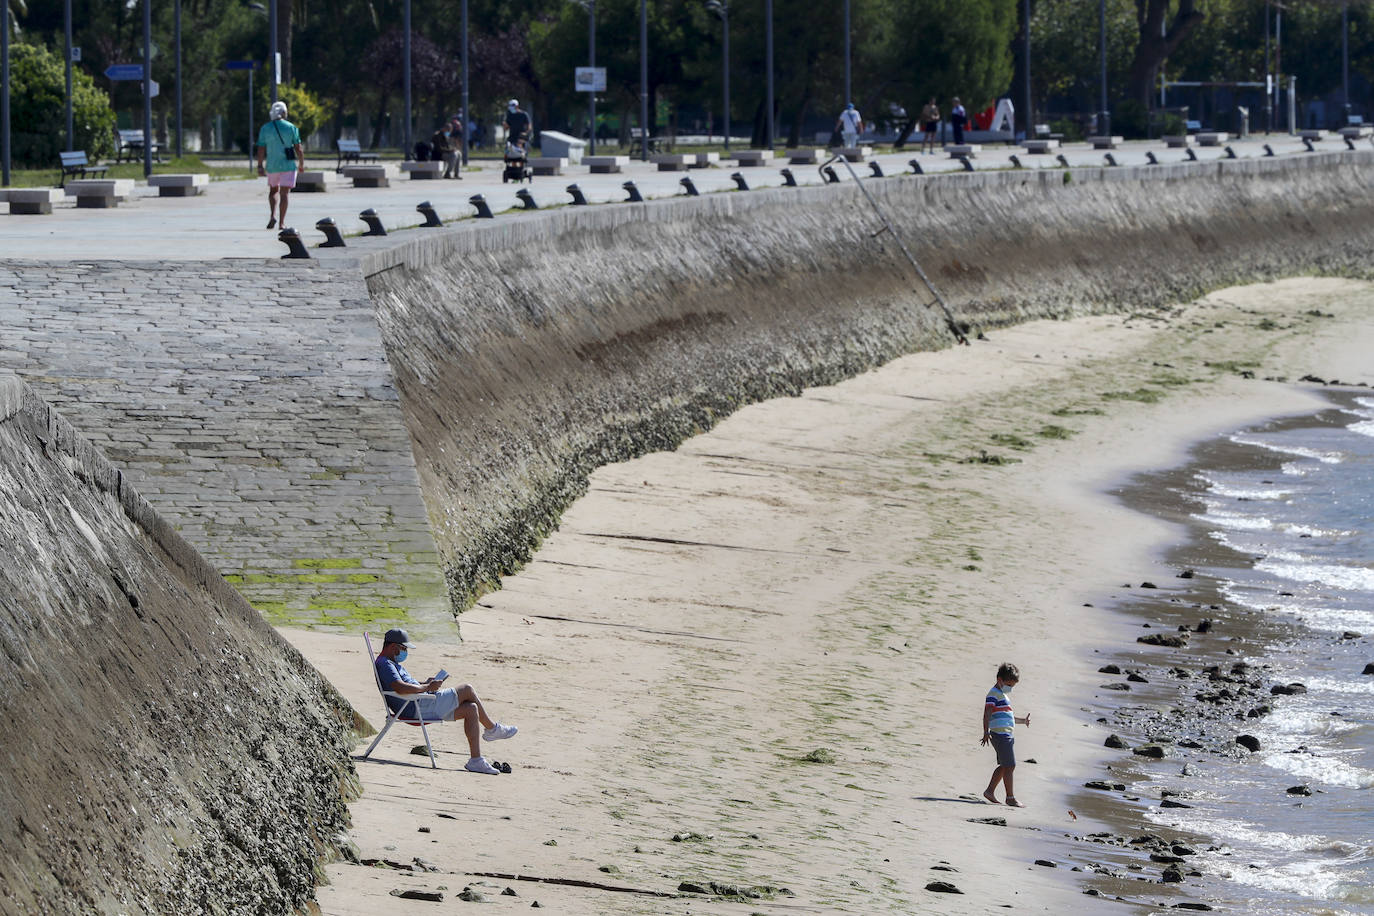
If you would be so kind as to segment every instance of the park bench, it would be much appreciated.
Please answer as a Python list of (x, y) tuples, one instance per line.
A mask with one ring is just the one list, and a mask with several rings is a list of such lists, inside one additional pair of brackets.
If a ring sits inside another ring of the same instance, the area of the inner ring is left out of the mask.
[(158, 188), (160, 197), (175, 197), (198, 196), (209, 183), (209, 175), (205, 173), (189, 173), (185, 174), (162, 174), (149, 176), (147, 182), (149, 186)]
[(1215, 147), (1220, 145), (1228, 138), (1228, 134), (1216, 131), (1200, 131), (1193, 136), (1198, 145), (1202, 147)]
[(53, 204), (63, 199), (65, 192), (62, 188), (9, 188), (7, 195), (11, 215), (26, 215), (51, 214)]
[(66, 183), (64, 189), (67, 196), (74, 197), (78, 208), (111, 208), (132, 196), (134, 189), (134, 179), (78, 179)]
[(1064, 134), (1060, 133), (1052, 132), (1049, 124), (1037, 124), (1033, 126), (1034, 139), (1041, 140), (1049, 140), (1062, 142)]
[(1060, 141), (1056, 139), (1043, 138), (1027, 139), (1021, 144), (1026, 150), (1027, 154), (1048, 154), (1050, 151), (1059, 147)]
[[(115, 134), (116, 144), (116, 163), (127, 161), (132, 162), (142, 158), (144, 135), (142, 129), (116, 129)], [(158, 146), (154, 140), (151, 150), (152, 157), (156, 160), (160, 161)]]
[(647, 142), (647, 151), (645, 147), (645, 132), (641, 129), (635, 128), (630, 131), (630, 142), (629, 155), (633, 157), (646, 152), (651, 155), (662, 151), (666, 148), (671, 147), (671, 138), (656, 136), (649, 136)]
[(629, 156), (584, 156), (582, 164), (588, 166), (591, 173), (600, 174), (619, 173), (623, 167), (629, 165)]
[(342, 172), (344, 176), (351, 179), (355, 188), (380, 188), (389, 187), (389, 180), (385, 165), (348, 165), (343, 167)]
[(1109, 150), (1114, 149), (1125, 140), (1122, 136), (1092, 136), (1087, 138), (1087, 142), (1095, 149), (1100, 150), (1105, 149)]
[(337, 141), (338, 155), (336, 166), (336, 172), (341, 172), (343, 166), (347, 163), (377, 162), (380, 156), (375, 152), (363, 151), (358, 140), (341, 138)]
[(441, 178), (445, 167), (442, 161), (426, 160), (428, 161), (407, 161), (400, 164), (401, 170), (408, 173), (411, 180), (432, 180)]
[(563, 174), (563, 169), (569, 165), (569, 158), (564, 156), (546, 156), (542, 157), (531, 157), (527, 161), (535, 176), (558, 176)]
[(107, 166), (90, 164), (85, 151), (59, 152), (61, 170), (59, 187), (65, 186), (67, 177), (85, 178), (89, 175), (104, 175), (108, 170)]
[(774, 158), (775, 154), (772, 149), (765, 150), (744, 150), (734, 151), (730, 155), (739, 167), (761, 167)]
[(1202, 130), (1201, 122), (1197, 120), (1184, 120), (1185, 133), (1194, 134)]

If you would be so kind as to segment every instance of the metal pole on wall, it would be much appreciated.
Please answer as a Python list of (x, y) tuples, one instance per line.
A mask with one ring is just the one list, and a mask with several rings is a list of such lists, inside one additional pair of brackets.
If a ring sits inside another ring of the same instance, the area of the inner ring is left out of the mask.
[(1288, 131), (1290, 135), (1296, 133), (1296, 77), (1290, 75), (1288, 81)]
[(143, 106), (143, 139), (144, 177), (148, 177), (152, 171), (152, 134), (151, 47), (151, 0), (143, 0), (143, 89), (144, 93)]
[(640, 23), (640, 44), (641, 84), (640, 99), (641, 103), (640, 124), (642, 132), (641, 151), (641, 161), (647, 161), (650, 136), (647, 55), (647, 0), (641, 0)]
[(255, 155), (255, 144), (253, 110), (254, 98), (253, 87), (254, 79), (252, 66), (248, 70), (248, 152), (249, 168), (252, 169)]
[[(596, 65), (596, 0), (589, 0), (587, 7), (589, 15), (589, 67), (594, 69)], [(589, 155), (596, 155), (596, 93), (594, 88), (588, 93), (589, 99)]]
[(1100, 0), (1100, 105), (1102, 134), (1110, 137), (1110, 116), (1107, 99), (1107, 41), (1106, 18), (1106, 0)]
[(174, 22), (176, 102), (176, 131), (175, 154), (179, 159), (183, 154), (183, 110), (181, 20), (182, 0), (176, 0)]
[(269, 58), (268, 65), (271, 69), (270, 99), (274, 104), (278, 99), (278, 91), (280, 63), (278, 45), (278, 0), (269, 0)]
[(722, 5), (723, 30), (724, 104), (723, 116), (724, 136), (724, 148), (728, 153), (730, 146), (731, 108), (730, 109), (731, 96), (730, 92), (729, 13), (728, 5)]
[(10, 64), (9, 41), (10, 29), (8, 3), (0, 7), (0, 185), (9, 186), (11, 179), (10, 83)]
[(844, 104), (853, 102), (852, 89), (851, 48), (851, 9), (850, 0), (844, 0), (843, 10), (844, 26)]
[[(65, 0), (64, 7), (65, 84), (66, 151), (74, 151), (74, 130), (72, 94), (73, 90), (72, 63), (72, 13), (71, 0)], [(8, 17), (6, 12), (6, 27), (8, 27)]]
[(766, 102), (767, 106), (765, 148), (772, 150), (774, 144), (774, 58), (773, 25), (773, 7), (772, 0), (765, 0), (766, 40)]
[(468, 163), (469, 147), (471, 139), (468, 134), (468, 124), (471, 119), (469, 113), (468, 21), (468, 0), (462, 0), (461, 8), (462, 76), (462, 142), (461, 161), (465, 167)]
[(1023, 5), (1024, 29), (1024, 42), (1023, 63), (1025, 138), (1029, 139), (1033, 137), (1033, 123), (1030, 56), (1031, 58), (1031, 19), (1030, 0), (1024, 0)]
[(412, 123), (412, 66), (411, 43), (411, 0), (404, 1), (403, 23), (404, 34), (403, 45), (403, 65), (404, 69), (403, 86), (405, 113), (405, 122), (403, 134), (404, 144), (403, 158), (409, 159), (413, 150)]
[(1271, 67), (1272, 62), (1271, 47), (1269, 0), (1266, 0), (1265, 21), (1265, 74), (1266, 96), (1266, 133), (1272, 132), (1274, 127), (1273, 109), (1274, 82)]
[(1345, 116), (1345, 120), (1342, 126), (1349, 123), (1349, 116), (1351, 112), (1349, 81), (1349, 65), (1348, 42), (1349, 29), (1348, 18), (1348, 0), (1342, 4), (1342, 60), (1343, 112)]

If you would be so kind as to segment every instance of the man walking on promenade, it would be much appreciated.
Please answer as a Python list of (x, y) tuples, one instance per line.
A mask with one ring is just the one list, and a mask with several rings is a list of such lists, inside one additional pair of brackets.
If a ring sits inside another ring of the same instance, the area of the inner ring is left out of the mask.
[(279, 225), (284, 229), (290, 191), (295, 186), (298, 173), (304, 170), (304, 157), (299, 129), (286, 119), (287, 109), (286, 103), (279, 100), (270, 106), (270, 120), (261, 127), (256, 144), (257, 173), (268, 178), (269, 192), (269, 220), (266, 228), (271, 229)]
[(939, 108), (934, 97), (931, 97), (922, 110), (921, 117), (923, 136), (921, 152), (934, 152), (936, 134), (940, 118)]
[(964, 129), (968, 119), (966, 111), (958, 97), (954, 97), (951, 111), (950, 122), (953, 132), (954, 145), (964, 145)]
[(851, 101), (841, 113), (837, 121), (837, 129), (841, 131), (843, 138), (844, 148), (852, 149), (858, 147), (858, 138), (863, 129), (863, 120)]
[(507, 105), (507, 111), (503, 124), (506, 131), (506, 143), (517, 143), (522, 139), (529, 140), (530, 118), (527, 112), (520, 108), (518, 100), (511, 98)]

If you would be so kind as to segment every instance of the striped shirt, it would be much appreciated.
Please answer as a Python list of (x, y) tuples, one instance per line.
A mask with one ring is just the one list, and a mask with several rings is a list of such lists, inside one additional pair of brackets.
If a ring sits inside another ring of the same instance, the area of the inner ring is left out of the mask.
[(994, 686), (988, 692), (985, 702), (985, 709), (991, 709), (992, 713), (989, 719), (988, 728), (990, 733), (995, 734), (1012, 735), (1014, 728), (1015, 720), (1011, 705), (1004, 691), (1000, 687)]

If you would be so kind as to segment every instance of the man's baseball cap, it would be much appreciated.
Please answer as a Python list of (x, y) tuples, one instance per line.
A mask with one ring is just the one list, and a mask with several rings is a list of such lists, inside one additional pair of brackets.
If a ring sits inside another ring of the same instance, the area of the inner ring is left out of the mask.
[(398, 643), (408, 648), (414, 647), (410, 640), (408, 634), (404, 629), (396, 628), (387, 631), (384, 636), (384, 644)]
[(518, 107), (518, 100), (513, 98), (508, 101), (508, 108), (514, 108)]

